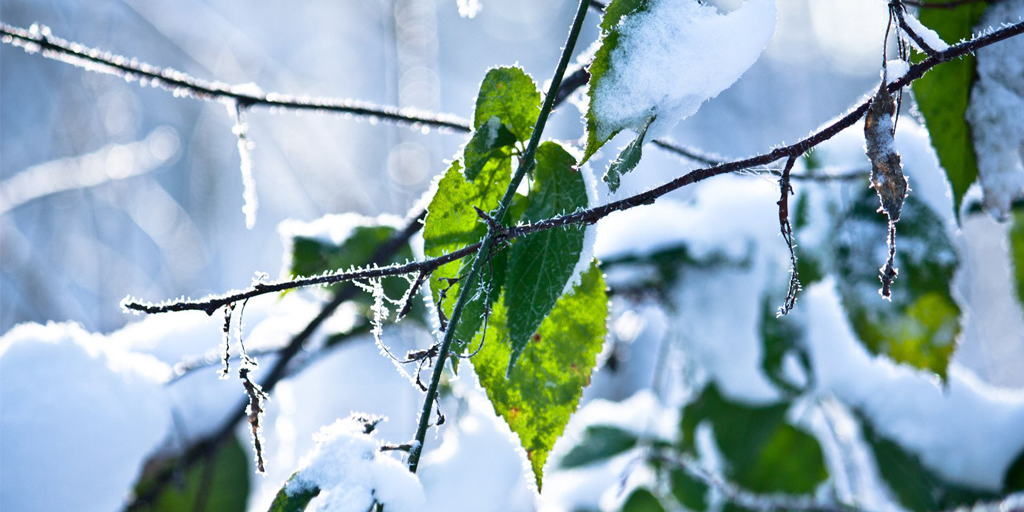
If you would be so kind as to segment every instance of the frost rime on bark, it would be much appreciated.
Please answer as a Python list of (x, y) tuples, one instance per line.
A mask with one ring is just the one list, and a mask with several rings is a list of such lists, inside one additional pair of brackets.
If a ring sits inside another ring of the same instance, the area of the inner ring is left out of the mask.
[(876, 191), (880, 201), (879, 211), (887, 214), (889, 231), (887, 239), (889, 254), (885, 265), (880, 269), (882, 286), (879, 293), (888, 301), (891, 296), (891, 284), (898, 274), (898, 270), (894, 267), (895, 247), (895, 223), (899, 220), (901, 211), (908, 189), (907, 181), (903, 174), (900, 156), (896, 150), (894, 142), (895, 127), (893, 117), (896, 113), (896, 103), (887, 88), (887, 81), (883, 69), (883, 80), (866, 114), (864, 127), (866, 152), (871, 162), (870, 186)]

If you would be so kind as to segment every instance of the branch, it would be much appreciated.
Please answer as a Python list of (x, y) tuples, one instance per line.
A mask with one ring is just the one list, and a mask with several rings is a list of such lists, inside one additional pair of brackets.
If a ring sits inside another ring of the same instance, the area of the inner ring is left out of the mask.
[[(505, 241), (542, 231), (575, 224), (592, 224), (615, 212), (653, 203), (660, 197), (685, 186), (716, 176), (767, 165), (784, 158), (796, 158), (853, 125), (867, 112), (872, 100), (868, 99), (830, 125), (795, 143), (755, 156), (697, 169), (653, 189), (623, 199), (571, 214), (555, 217), (529, 225), (521, 225), (506, 229), (490, 241)], [(443, 256), (418, 262), (333, 273), (299, 279), (257, 284), (246, 290), (199, 300), (183, 300), (153, 304), (127, 297), (121, 305), (126, 309), (150, 313), (191, 310), (200, 310), (212, 314), (218, 308), (237, 301), (268, 293), (273, 293), (306, 286), (431, 271), (444, 264), (472, 254), (479, 250), (484, 242), (479, 242)], [(1019, 22), (974, 39), (953, 46), (911, 67), (904, 76), (888, 85), (888, 90), (893, 93), (915, 80), (936, 65), (1024, 32), (1024, 22)], [(863, 175), (859, 172), (840, 175), (792, 175), (794, 179), (801, 178), (815, 180), (851, 179)], [(527, 165), (527, 158), (519, 169), (526, 169), (532, 162), (532, 154)]]
[(296, 111), (310, 111), (340, 113), (410, 125), (413, 129), (426, 126), (463, 132), (471, 131), (469, 122), (457, 116), (423, 111), (418, 109), (379, 105), (359, 100), (287, 95), (276, 93), (254, 93), (220, 82), (205, 81), (169, 68), (162, 68), (58, 38), (52, 35), (47, 27), (34, 26), (27, 30), (0, 22), (0, 36), (2, 42), (21, 47), (30, 53), (41, 52), (44, 57), (61, 61), (93, 71), (112, 74), (129, 80), (162, 88), (178, 96), (184, 96), (202, 100), (230, 103), (244, 108), (258, 106)]
[[(47, 27), (25, 29), (0, 22), (0, 42), (23, 48), (28, 53), (41, 52), (42, 56), (84, 68), (90, 71), (112, 74), (120, 77), (161, 88), (176, 95), (199, 100), (225, 102), (244, 108), (258, 106), (295, 111), (309, 111), (353, 115), (361, 118), (380, 119), (413, 128), (432, 127), (445, 131), (468, 133), (473, 130), (471, 122), (453, 114), (427, 112), (419, 109), (372, 104), (361, 100), (287, 95), (276, 93), (254, 94), (218, 81), (206, 81), (175, 70), (138, 62), (136, 58), (128, 58), (58, 38), (52, 35)], [(557, 91), (554, 106), (558, 106), (577, 89), (589, 81), (589, 72), (582, 66), (567, 77)], [(702, 153), (668, 141), (658, 140), (654, 144), (680, 155), (711, 166), (718, 162), (701, 157)]]

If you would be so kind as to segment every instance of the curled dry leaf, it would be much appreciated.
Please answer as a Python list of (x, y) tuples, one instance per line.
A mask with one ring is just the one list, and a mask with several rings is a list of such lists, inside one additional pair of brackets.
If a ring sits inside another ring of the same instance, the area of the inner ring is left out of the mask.
[(895, 246), (895, 224), (899, 219), (901, 210), (908, 191), (907, 181), (903, 174), (900, 156), (896, 150), (894, 142), (894, 122), (893, 117), (896, 111), (896, 105), (884, 79), (866, 115), (864, 124), (866, 153), (871, 162), (872, 168), (870, 176), (871, 187), (876, 191), (880, 201), (879, 211), (885, 213), (889, 220), (889, 234), (887, 238), (889, 256), (884, 266), (880, 269), (882, 286), (880, 293), (883, 298), (889, 299), (891, 295), (891, 284), (897, 274), (897, 270), (894, 266)]

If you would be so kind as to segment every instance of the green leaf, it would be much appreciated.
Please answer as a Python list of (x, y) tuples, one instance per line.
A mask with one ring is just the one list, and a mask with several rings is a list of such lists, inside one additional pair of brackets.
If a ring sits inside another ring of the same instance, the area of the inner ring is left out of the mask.
[[(959, 212), (962, 199), (968, 188), (977, 178), (977, 166), (970, 127), (965, 119), (971, 89), (976, 76), (974, 55), (967, 55), (935, 67), (922, 77), (913, 82), (912, 87), (918, 108), (923, 117), (940, 162), (952, 186), (955, 212)], [(920, 9), (919, 19), (926, 26), (934, 30), (945, 42), (952, 43), (971, 37), (973, 28), (978, 22), (986, 7), (984, 1), (960, 6), (954, 9)], [(919, 54), (914, 56), (915, 63), (925, 59), (925, 55)]]
[(516, 141), (516, 137), (501, 121), (497, 116), (491, 116), (481, 127), (475, 130), (470, 140), (464, 149), (463, 154), (465, 177), (471, 181), (475, 180), (485, 166), (494, 160), (499, 160), (510, 157)]
[(687, 509), (696, 512), (704, 512), (708, 507), (707, 499), (708, 485), (692, 476), (681, 469), (673, 469), (669, 475), (672, 495)]
[(1014, 213), (1012, 224), (1009, 231), (1009, 237), (1011, 264), (1014, 269), (1014, 281), (1018, 299), (1023, 307), (1024, 305), (1024, 208), (1020, 207), (1016, 207)]
[(926, 205), (913, 195), (907, 197), (901, 218), (897, 225), (896, 260), (899, 276), (895, 283), (891, 303), (882, 299), (877, 292), (879, 285), (879, 266), (885, 261), (887, 221), (884, 215), (876, 213), (877, 201), (870, 191), (866, 190), (839, 223), (833, 236), (836, 268), (834, 272), (847, 314), (858, 337), (872, 353), (886, 355), (896, 361), (935, 372), (943, 379), (960, 331), (960, 309), (951, 294), (951, 283), (958, 264), (958, 256), (942, 222)]
[[(172, 512), (185, 510), (208, 511), (245, 512), (250, 486), (249, 476), (251, 472), (248, 462), (250, 455), (234, 436), (230, 441), (223, 444), (209, 462), (196, 464), (189, 468), (185, 475), (183, 487), (168, 486), (150, 503), (138, 509), (143, 512)], [(155, 483), (151, 480), (143, 479), (136, 488), (136, 494), (143, 494)], [(200, 493), (205, 491), (205, 506), (196, 508)], [(212, 464), (207, 477), (207, 464)]]
[[(509, 321), (509, 333), (512, 349), (508, 365), (511, 370), (522, 351), (555, 304), (572, 275), (582, 253), (584, 240), (584, 226), (574, 226), (537, 232), (518, 240), (511, 249), (505, 287), (505, 302), (508, 308), (516, 313)], [(575, 166), (575, 158), (556, 143), (546, 141), (537, 150), (534, 185), (522, 220), (529, 222), (537, 222), (587, 206), (586, 186), (582, 174)]]
[(492, 116), (496, 116), (519, 141), (525, 141), (530, 138), (539, 113), (541, 102), (540, 93), (533, 79), (520, 67), (498, 67), (488, 71), (479, 89), (474, 115), (473, 129), (479, 130)]
[(638, 440), (635, 434), (617, 427), (605, 425), (593, 425), (587, 427), (584, 432), (583, 439), (566, 454), (559, 462), (559, 467), (565, 469), (574, 468), (609, 459), (634, 447)]
[(930, 470), (922, 465), (917, 456), (907, 452), (895, 442), (880, 435), (869, 422), (862, 417), (864, 436), (874, 454), (881, 475), (896, 496), (900, 504), (913, 512), (922, 512), (951, 509), (961, 505), (972, 504), (979, 500), (994, 498), (993, 494), (945, 481)]
[[(327, 241), (299, 236), (292, 239), (291, 263), (288, 270), (292, 277), (317, 275), (326, 272), (347, 269), (354, 266), (362, 266), (370, 262), (377, 250), (397, 233), (397, 229), (391, 226), (372, 225), (355, 227), (349, 237), (339, 244), (334, 244)], [(403, 297), (409, 287), (409, 283), (401, 277), (387, 277), (382, 280), (382, 285), (386, 294), (393, 298)], [(407, 243), (402, 245), (392, 258), (386, 264), (403, 263), (414, 258), (410, 247)], [(408, 316), (426, 325), (426, 310), (422, 302), (417, 300)], [(365, 316), (372, 305), (373, 299), (367, 294), (357, 294), (353, 301), (360, 306), (361, 313)], [(339, 285), (331, 285), (326, 288), (333, 294), (337, 292)]]
[(700, 422), (707, 421), (711, 423), (716, 443), (726, 462), (725, 476), (742, 487), (753, 492), (803, 494), (812, 493), (828, 476), (820, 446), (815, 437), (785, 422), (785, 415), (789, 405), (785, 403), (763, 406), (751, 406), (728, 401), (718, 391), (714, 385), (709, 385), (695, 401), (684, 408), (681, 423), (683, 449), (691, 452), (695, 451), (695, 431)]
[[(487, 213), (495, 209), (510, 181), (511, 171), (511, 162), (509, 158), (490, 160), (474, 182), (467, 181), (461, 172), (461, 166), (458, 161), (454, 162), (439, 183), (437, 191), (428, 206), (423, 233), (425, 255), (429, 258), (435, 258), (461, 249), (479, 241), (485, 236), (487, 228), (472, 207), (476, 206)], [(476, 256), (471, 256), (442, 265), (434, 272), (429, 281), (433, 302), (438, 304), (442, 291), (446, 290), (442, 308), (446, 316), (450, 316), (461, 287), (459, 283), (450, 283), (445, 280), (456, 278), (467, 272)], [(474, 286), (473, 295), (474, 299), (467, 303), (456, 329), (456, 339), (460, 341), (453, 349), (454, 354), (460, 353), (482, 323), (482, 315), (485, 310), (485, 293), (476, 293), (491, 274), (486, 271)], [(496, 258), (492, 262), (492, 268), (497, 267), (496, 275), (503, 270), (503, 258)], [(500, 292), (492, 289), (492, 301), (496, 299)]]
[[(496, 411), (518, 436), (532, 466), (537, 484), (541, 489), (544, 464), (555, 441), (562, 434), (571, 414), (576, 410), (584, 387), (589, 384), (593, 368), (605, 336), (608, 304), (604, 280), (595, 260), (571, 293), (560, 298), (555, 307), (541, 325), (536, 337), (523, 351), (519, 362), (506, 377), (506, 370), (512, 348), (508, 342), (508, 316), (511, 309), (506, 307), (503, 300), (498, 302), (490, 316), (483, 347), (471, 361), (480, 381)], [(481, 343), (481, 333), (475, 341)]]
[(638, 488), (632, 492), (623, 505), (622, 512), (664, 512), (665, 510), (656, 497), (648, 489)]
[(320, 494), (320, 489), (315, 488), (303, 490), (292, 495), (287, 494), (285, 486), (279, 491), (271, 505), (269, 512), (303, 512), (306, 508), (311, 500)]
[(642, 148), (647, 130), (654, 119), (653, 115), (645, 124), (643, 128), (636, 138), (625, 147), (615, 161), (612, 162), (602, 179), (608, 184), (610, 190), (614, 192), (619, 188), (621, 176), (630, 172), (634, 169), (639, 162), (642, 155)]
[(620, 22), (623, 17), (649, 10), (649, 0), (613, 0), (608, 5), (601, 24), (602, 31), (600, 45), (588, 69), (590, 74), (589, 87), (590, 102), (586, 116), (586, 147), (581, 164), (585, 162), (609, 140), (619, 132), (603, 133), (593, 113), (598, 88), (611, 66), (612, 55), (618, 44)]

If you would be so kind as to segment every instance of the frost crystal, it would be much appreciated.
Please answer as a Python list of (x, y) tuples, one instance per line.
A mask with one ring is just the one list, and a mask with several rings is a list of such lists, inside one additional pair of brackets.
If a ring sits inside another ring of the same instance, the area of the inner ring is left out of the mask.
[(247, 134), (248, 126), (244, 119), (244, 106), (235, 105), (235, 124), (232, 132), (237, 136), (240, 161), (240, 168), (242, 177), (244, 205), (242, 209), (245, 216), (247, 229), (252, 229), (255, 224), (258, 207), (258, 200), (255, 180), (253, 176), (253, 162), (251, 152), (254, 146)]
[[(978, 165), (978, 175), (984, 194), (984, 205), (991, 215), (998, 219), (1007, 219), (1012, 201), (1024, 195), (1024, 122), (1024, 71), (1024, 38), (1016, 37), (981, 49), (977, 53), (977, 66), (978, 78), (972, 90), (970, 104), (967, 111), (967, 118), (971, 125)], [(989, 6), (979, 25), (980, 28), (1016, 22), (1024, 15), (1024, 0), (1010, 0)]]
[(663, 135), (681, 120), (695, 113), (704, 101), (714, 97), (733, 84), (757, 59), (774, 34), (776, 22), (775, 0), (748, 0), (739, 8), (727, 14), (721, 14), (713, 7), (691, 0), (651, 0), (649, 10), (625, 18), (620, 28), (618, 44), (611, 57), (611, 66), (593, 93), (595, 100), (593, 112), (597, 120), (599, 141), (617, 131), (628, 127), (638, 132), (650, 116), (656, 115), (657, 119), (649, 128), (648, 136), (652, 139)]

